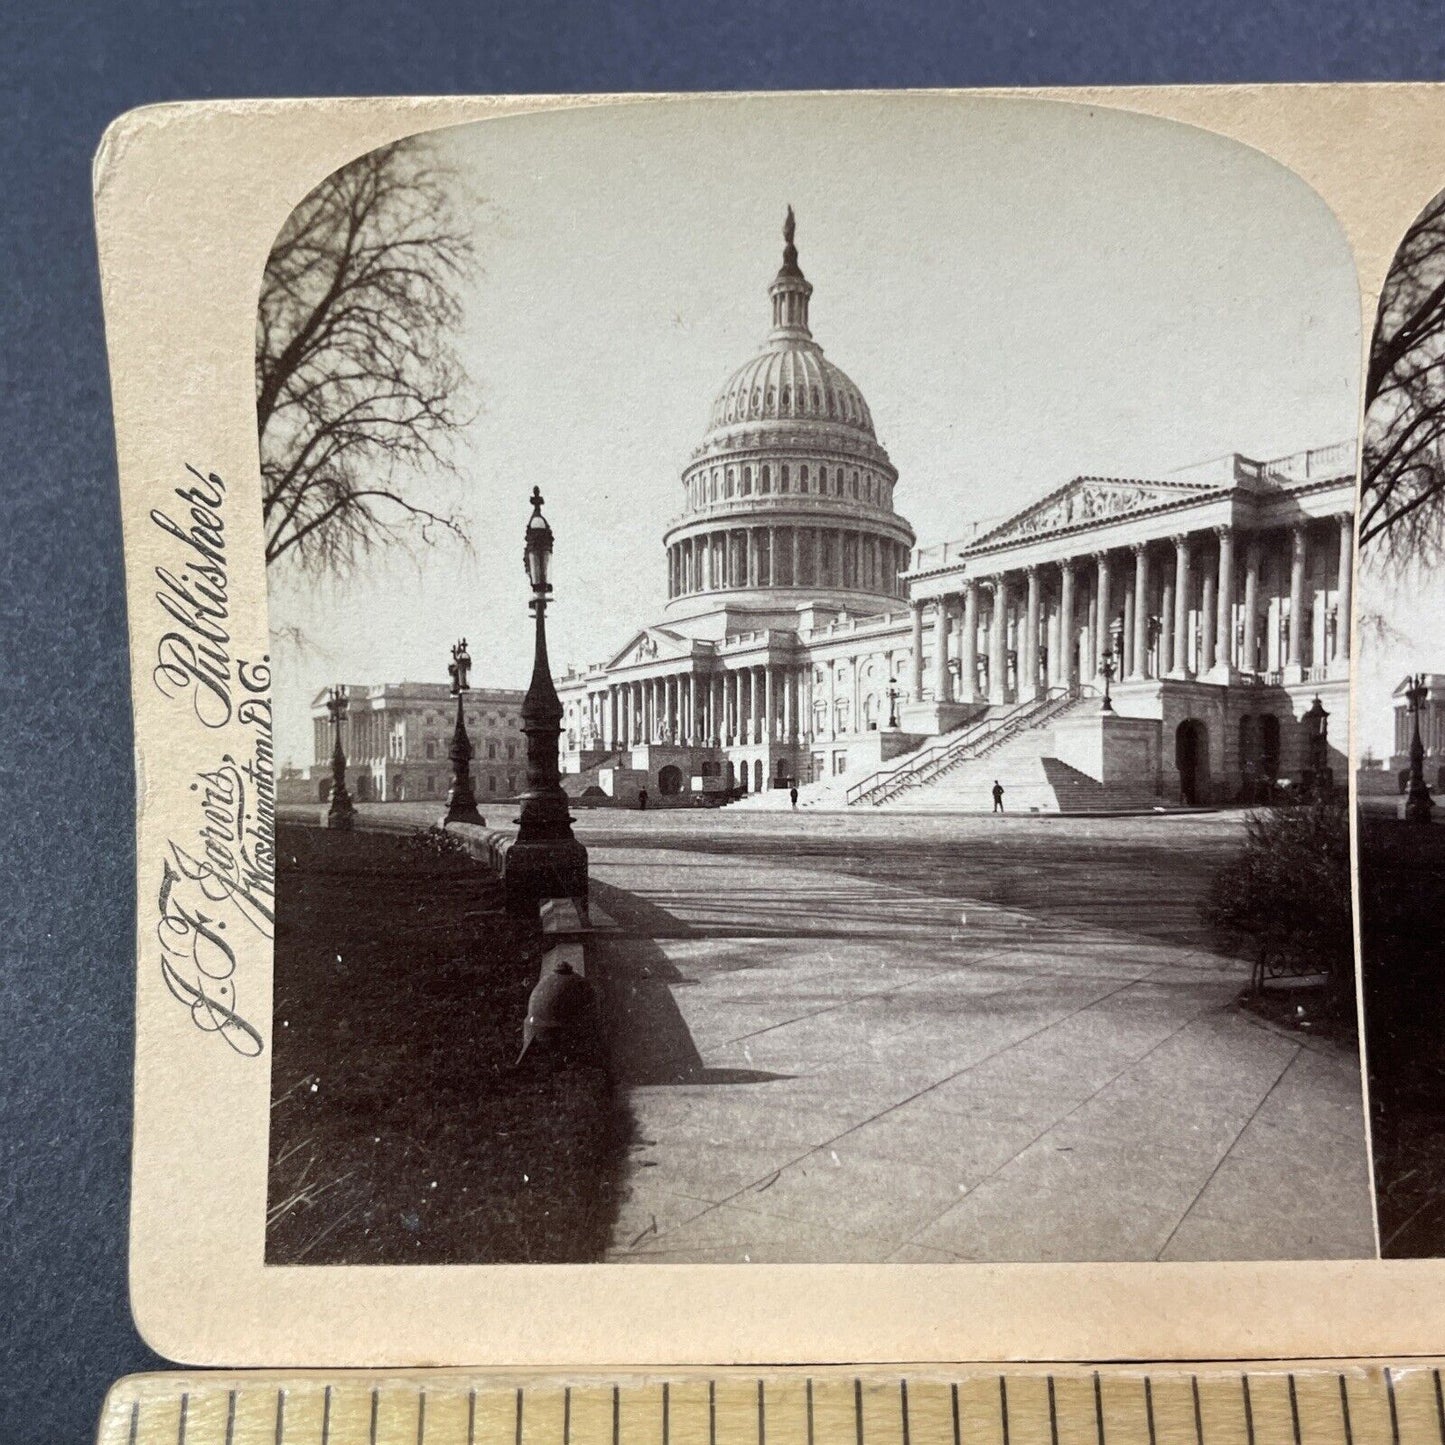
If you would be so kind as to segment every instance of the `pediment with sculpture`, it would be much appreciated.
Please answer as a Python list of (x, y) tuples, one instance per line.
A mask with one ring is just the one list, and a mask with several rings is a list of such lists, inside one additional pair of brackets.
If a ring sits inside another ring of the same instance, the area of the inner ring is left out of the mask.
[(1007, 520), (985, 535), (978, 538), (973, 545), (1021, 540), (1103, 521), (1208, 494), (1218, 488), (1202, 484), (1085, 478), (1077, 478), (1063, 488)]
[(690, 640), (665, 628), (651, 627), (638, 632), (607, 664), (609, 668), (621, 668), (641, 665), (658, 660), (685, 659), (691, 655), (692, 645)]

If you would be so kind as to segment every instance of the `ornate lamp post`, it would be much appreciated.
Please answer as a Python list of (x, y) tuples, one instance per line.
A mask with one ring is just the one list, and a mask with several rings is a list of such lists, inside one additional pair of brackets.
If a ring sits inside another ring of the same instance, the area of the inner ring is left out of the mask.
[(896, 686), (896, 679), (890, 679), (887, 695), (889, 702), (889, 710), (888, 727), (895, 730), (900, 726), (896, 706), (900, 694)]
[(1308, 751), (1308, 767), (1305, 778), (1305, 791), (1307, 796), (1325, 797), (1333, 790), (1332, 772), (1328, 764), (1328, 715), (1318, 694), (1303, 719), (1305, 725)]
[(332, 757), (333, 784), (326, 819), (327, 829), (350, 830), (354, 827), (355, 808), (346, 786), (346, 759), (342, 744), (342, 725), (348, 713), (348, 697), (344, 684), (331, 687), (326, 705), (333, 725), (334, 743)]
[(453, 777), (442, 826), (454, 823), (484, 824), (484, 818), (480, 815), (470, 774), (470, 767), (473, 751), (464, 723), (464, 695), (469, 689), (469, 674), (471, 663), (466, 638), (451, 648), (452, 661), (448, 669), (451, 679), (451, 691), (456, 700), (456, 719), (449, 754), (453, 769)]
[(1413, 676), (1406, 695), (1412, 718), (1412, 738), (1409, 751), (1410, 763), (1409, 781), (1404, 814), (1405, 819), (1413, 822), (1430, 823), (1435, 805), (1424, 780), (1423, 769), (1424, 752), (1419, 719), (1420, 709), (1429, 689), (1422, 673)]
[(527, 787), (522, 796), (517, 837), (507, 855), (504, 872), (509, 908), (528, 909), (548, 897), (570, 897), (585, 900), (588, 892), (587, 852), (573, 837), (567, 796), (561, 786), (558, 753), (563, 711), (550, 674), (545, 631), (545, 611), (552, 588), (549, 578), (554, 535), (542, 514), (543, 496), (535, 486), (531, 498), (533, 510), (525, 531), (524, 564), (532, 590), (531, 608), (535, 618), (534, 670), (522, 707), (522, 729), (527, 741)]
[(1109, 651), (1101, 661), (1100, 672), (1104, 679), (1104, 693), (1101, 706), (1101, 712), (1113, 712), (1110, 689), (1116, 670), (1113, 653)]

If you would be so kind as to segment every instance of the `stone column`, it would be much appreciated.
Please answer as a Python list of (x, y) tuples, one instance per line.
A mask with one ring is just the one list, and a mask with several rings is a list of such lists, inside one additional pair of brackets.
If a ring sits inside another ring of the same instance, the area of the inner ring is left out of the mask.
[(1033, 700), (1039, 696), (1039, 673), (1038, 642), (1040, 615), (1040, 582), (1037, 565), (1027, 567), (1027, 583), (1025, 621), (1026, 632), (1020, 652), (1020, 700)]
[(746, 575), (745, 586), (751, 589), (760, 585), (760, 551), (758, 543), (758, 529), (749, 526), (746, 531)]
[(910, 701), (916, 703), (922, 701), (923, 653), (923, 610), (921, 601), (915, 600), (910, 603), (912, 631), (912, 651), (910, 661), (909, 688)]
[(785, 667), (782, 671), (780, 679), (782, 688), (783, 738), (784, 743), (792, 743), (796, 737), (795, 724), (794, 691), (796, 686), (796, 676), (793, 668)]
[(775, 669), (769, 665), (764, 667), (764, 720), (766, 732), (766, 740), (771, 743), (777, 740), (778, 734), (775, 691)]
[(1216, 600), (1216, 615), (1214, 667), (1224, 676), (1235, 665), (1233, 625), (1234, 585), (1234, 530), (1226, 524), (1215, 529), (1219, 545), (1218, 576), (1218, 594)]
[(1155, 675), (1162, 678), (1171, 671), (1174, 652), (1175, 592), (1175, 579), (1165, 571), (1161, 589), (1160, 624), (1158, 638), (1157, 660), (1155, 664)]
[(1148, 675), (1147, 657), (1148, 645), (1149, 598), (1150, 576), (1147, 543), (1135, 543), (1133, 547), (1135, 562), (1135, 576), (1133, 596), (1133, 657), (1130, 672), (1131, 679), (1145, 679)]
[(992, 579), (993, 599), (989, 644), (989, 702), (995, 704), (1007, 702), (1007, 617), (1009, 602), (1007, 577), (1001, 574)]
[(934, 699), (937, 704), (952, 701), (948, 661), (949, 621), (946, 598), (940, 597), (934, 602)]
[(1076, 675), (1077, 634), (1074, 625), (1074, 563), (1070, 558), (1060, 563), (1060, 585), (1058, 611), (1058, 647), (1059, 655), (1056, 675), (1060, 686), (1072, 689)]
[(1352, 514), (1347, 513), (1339, 516), (1338, 566), (1335, 649), (1332, 661), (1343, 665), (1341, 671), (1347, 671), (1351, 652), (1353, 539), (1355, 522)]
[(1242, 653), (1237, 665), (1243, 670), (1252, 673), (1257, 670), (1257, 616), (1260, 563), (1258, 543), (1251, 537), (1246, 544), (1246, 561)]
[(1203, 571), (1200, 617), (1200, 643), (1196, 660), (1197, 675), (1203, 676), (1211, 669), (1216, 648), (1216, 573), (1206, 567)]
[(691, 745), (698, 745), (703, 734), (698, 721), (698, 680), (696, 672), (688, 672), (688, 740)]
[(1102, 676), (1102, 663), (1108, 657), (1111, 645), (1111, 629), (1110, 564), (1108, 552), (1095, 553), (1096, 571), (1096, 618), (1094, 652), (1095, 673)]
[(960, 653), (960, 681), (959, 700), (966, 703), (975, 703), (978, 699), (977, 636), (978, 622), (978, 579), (970, 579), (965, 582), (964, 601), (963, 631)]
[(836, 670), (833, 660), (827, 662), (828, 676), (827, 701), (827, 717), (826, 736), (830, 741), (836, 739), (837, 734), (836, 713)]
[(1291, 560), (1290, 589), (1290, 609), (1287, 660), (1286, 666), (1291, 670), (1287, 681), (1298, 681), (1302, 670), (1303, 640), (1305, 631), (1304, 604), (1304, 591), (1307, 556), (1307, 538), (1304, 524), (1298, 523), (1290, 528)]
[(1172, 676), (1185, 679), (1189, 674), (1189, 631), (1191, 574), (1190, 563), (1190, 543), (1187, 535), (1174, 536), (1175, 554), (1175, 566)]
[(797, 588), (800, 584), (800, 529), (795, 526), (790, 529), (791, 535), (791, 560), (790, 585)]

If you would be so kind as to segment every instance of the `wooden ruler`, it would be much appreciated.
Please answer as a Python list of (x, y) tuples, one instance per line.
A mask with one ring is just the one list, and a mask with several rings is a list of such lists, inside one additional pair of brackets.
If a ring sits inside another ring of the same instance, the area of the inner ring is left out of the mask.
[(454, 1371), (204, 1372), (141, 1375), (121, 1380), (105, 1401), (99, 1445), (1445, 1445), (1445, 1407), (1440, 1360), (1248, 1365), (934, 1367), (900, 1370), (795, 1369), (680, 1371), (567, 1377)]

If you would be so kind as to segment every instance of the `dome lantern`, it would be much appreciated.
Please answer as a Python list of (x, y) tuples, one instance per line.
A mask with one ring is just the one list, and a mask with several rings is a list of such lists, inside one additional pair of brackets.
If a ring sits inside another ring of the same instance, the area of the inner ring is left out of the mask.
[(783, 229), (785, 244), (782, 266), (769, 289), (773, 311), (771, 338), (791, 338), (812, 339), (808, 321), (808, 304), (813, 289), (798, 265), (798, 252), (794, 243), (795, 219), (793, 210), (789, 204)]

